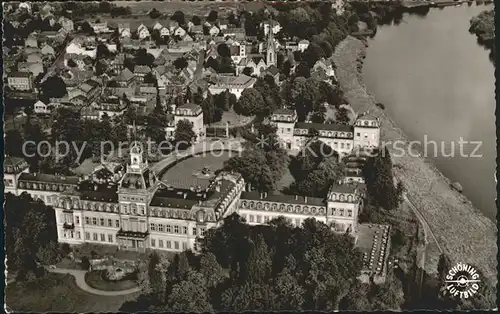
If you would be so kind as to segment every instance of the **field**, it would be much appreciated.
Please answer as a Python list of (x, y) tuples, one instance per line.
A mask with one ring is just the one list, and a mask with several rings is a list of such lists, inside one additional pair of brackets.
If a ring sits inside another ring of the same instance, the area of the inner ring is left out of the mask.
[(180, 10), (186, 14), (193, 15), (205, 16), (212, 10), (216, 10), (220, 13), (234, 9), (243, 9), (251, 11), (260, 9), (265, 5), (261, 2), (245, 2), (245, 3), (233, 1), (222, 2), (216, 1), (147, 1), (133, 2), (131, 1), (115, 1), (114, 4), (118, 6), (129, 6), (131, 9), (133, 14), (147, 13), (154, 8), (155, 8), (162, 13), (171, 14), (176, 11)]
[(6, 297), (6, 303), (9, 308), (17, 312), (61, 312), (65, 313), (76, 312), (80, 313), (87, 312), (117, 312), (123, 303), (137, 298), (137, 294), (113, 297), (93, 295), (83, 291), (76, 286), (74, 278), (70, 275), (54, 274), (52, 273), (39, 280), (26, 285), (16, 282), (7, 286), (5, 291)]

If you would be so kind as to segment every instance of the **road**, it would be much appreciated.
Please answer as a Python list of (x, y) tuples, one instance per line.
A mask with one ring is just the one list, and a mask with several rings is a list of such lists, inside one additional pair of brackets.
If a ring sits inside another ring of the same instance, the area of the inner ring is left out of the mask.
[(67, 45), (71, 42), (70, 41), (68, 35), (65, 39), (65, 42), (64, 47), (59, 53), (52, 65), (48, 68), (46, 73), (45, 75), (40, 82), (41, 83), (45, 81), (48, 77), (54, 73), (55, 73), (56, 68), (63, 68), (64, 66), (64, 58)]
[(419, 266), (420, 270), (417, 276), (420, 278), (416, 278), (419, 282), (419, 295), (422, 296), (422, 290), (424, 278), (424, 274), (426, 257), (427, 246), (429, 243), (428, 238), (429, 234), (433, 239), (442, 255), (443, 252), (434, 234), (430, 228), (425, 218), (418, 210), (416, 206), (410, 201), (406, 195), (403, 195), (404, 202), (410, 207), (417, 217), (420, 222), (420, 224), (423, 228), (424, 232), (424, 245), (420, 253), (420, 258), (416, 259), (420, 261)]

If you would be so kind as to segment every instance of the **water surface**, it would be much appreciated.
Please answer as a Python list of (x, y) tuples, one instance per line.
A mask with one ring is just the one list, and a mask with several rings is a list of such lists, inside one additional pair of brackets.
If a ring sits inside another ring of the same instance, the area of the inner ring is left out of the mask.
[[(428, 144), (428, 154), (445, 176), (460, 183), (464, 189), (464, 194), (487, 216), (495, 220), (496, 213), (495, 164), (496, 153), (494, 77), (494, 67), (489, 58), (489, 52), (477, 44), (476, 37), (468, 32), (469, 19), (492, 6), (463, 5), (459, 7), (449, 7), (442, 9), (433, 9), (424, 17), (405, 15), (402, 23), (396, 26), (383, 26), (379, 28), (375, 38), (370, 40), (363, 71), (365, 84), (378, 100), (384, 104), (389, 114), (411, 139), (425, 143), (434, 140), (437, 144), (437, 153), (432, 144)], [(476, 145), (473, 141), (482, 142), (479, 150), (474, 153), (483, 157), (471, 157)], [(459, 144), (460, 138), (471, 143), (463, 144), (463, 156), (461, 156)], [(442, 154), (451, 154), (454, 144), (455, 152), (453, 157), (446, 157)]]

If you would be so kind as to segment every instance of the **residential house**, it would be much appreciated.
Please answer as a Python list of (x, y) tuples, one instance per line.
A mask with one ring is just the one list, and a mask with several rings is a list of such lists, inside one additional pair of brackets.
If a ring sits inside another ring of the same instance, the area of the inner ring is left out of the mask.
[(123, 50), (137, 50), (143, 47), (144, 46), (141, 42), (141, 40), (137, 39), (137, 40), (129, 38), (125, 38), (121, 43)]
[(130, 27), (128, 23), (122, 23), (118, 24), (118, 33), (120, 38), (131, 38), (131, 32)]
[(299, 49), (298, 44), (297, 42), (286, 42), (285, 45), (285, 49), (291, 52), (294, 52), (298, 50)]
[(67, 87), (76, 87), (82, 82), (89, 79), (93, 77), (93, 71), (91, 70), (81, 70), (78, 68), (74, 68), (70, 70), (66, 70), (61, 73), (61, 77), (65, 83)]
[(137, 29), (137, 34), (140, 40), (144, 40), (150, 37), (151, 35), (147, 27), (143, 24), (141, 24)]
[(98, 108), (98, 118), (101, 122), (103, 118), (106, 114), (110, 118), (118, 115), (122, 115), (126, 109), (126, 105), (121, 97), (115, 95), (111, 95), (113, 96), (104, 97), (97, 106)]
[(146, 49), (147, 53), (152, 54), (155, 59), (155, 60), (161, 55), (164, 50), (165, 49), (159, 48), (150, 48)]
[(83, 106), (80, 111), (80, 115), (82, 119), (93, 120), (98, 120), (100, 119), (99, 110), (93, 106)]
[(86, 107), (90, 101), (90, 99), (86, 97), (86, 96), (82, 94), (79, 94), (75, 96), (70, 98), (70, 102), (73, 104), (71, 105), (82, 108)]
[(260, 26), (264, 31), (264, 35), (267, 36), (269, 32), (270, 28), (274, 34), (277, 34), (282, 28), (279, 22), (275, 20), (268, 20), (261, 23)]
[(185, 29), (179, 26), (179, 27), (176, 28), (173, 34), (175, 35), (173, 36), (180, 36), (178, 37), (183, 38), (187, 33)]
[(107, 22), (101, 22), (99, 23), (89, 23), (95, 33), (98, 34), (109, 32), (110, 30), (108, 27), (108, 26)]
[(188, 34), (186, 34), (182, 39), (182, 41), (187, 42), (192, 42), (195, 40)]
[(253, 87), (256, 81), (256, 79), (252, 77), (242, 74), (238, 76), (230, 75), (218, 75), (213, 82), (209, 85), (209, 90), (212, 95), (219, 94), (227, 90), (232, 93), (236, 95), (237, 99), (239, 99), (244, 89)]
[(179, 26), (179, 24), (175, 21), (171, 20), (171, 22), (170, 20), (167, 27), (169, 28), (171, 34), (173, 34), (175, 31)]
[(20, 4), (19, 2), (19, 7), (17, 7), (21, 10), (26, 10), (26, 12), (31, 13), (32, 11), (31, 3), (29, 2), (21, 2)]
[(176, 126), (180, 120), (188, 120), (192, 125), (192, 129), (195, 133), (196, 137), (195, 141), (198, 142), (202, 141), (205, 137), (205, 129), (203, 121), (203, 112), (202, 108), (198, 105), (191, 103), (187, 103), (183, 105), (175, 108), (174, 123)]
[(25, 47), (39, 48), (38, 47), (38, 43), (36, 35), (32, 33), (28, 35), (28, 36), (25, 40)]
[(187, 24), (187, 31), (190, 32), (191, 32), (192, 27), (195, 26), (193, 22), (191, 21), (190, 20)]
[(74, 24), (72, 20), (68, 18), (61, 16), (58, 21), (58, 23), (62, 26), (60, 27), (69, 33), (73, 31), (74, 29)]
[(143, 82), (146, 75), (147, 74), (151, 72), (151, 68), (147, 66), (140, 65), (136, 65), (134, 69), (134, 76), (138, 82)]
[(220, 29), (216, 26), (215, 25), (209, 28), (209, 34), (212, 36), (216, 36), (220, 33)]
[(110, 67), (118, 73), (123, 69), (124, 65), (125, 55), (123, 54), (117, 54), (114, 59), (109, 63)]
[(153, 30), (160, 30), (165, 27), (160, 23), (158, 22), (153, 26)]
[(83, 102), (86, 103), (94, 98), (101, 90), (101, 88), (98, 82), (92, 79), (87, 80), (76, 87), (71, 89), (68, 89), (68, 95), (69, 99), (73, 102), (78, 96), (82, 96), (86, 99), (82, 99)]
[(232, 61), (236, 64), (240, 63), (240, 61), (244, 58), (246, 58), (247, 54), (246, 44), (245, 43), (241, 43), (235, 40), (231, 40), (227, 42), (226, 43), (230, 49)]
[(311, 72), (315, 72), (321, 70), (319, 69), (323, 70), (327, 77), (335, 77), (335, 72), (331, 61), (325, 60), (325, 58), (321, 58), (323, 59), (318, 60), (314, 65)]
[(195, 80), (189, 84), (189, 87), (192, 93), (198, 93), (200, 90), (203, 97), (204, 98), (206, 98), (208, 94), (208, 89), (209, 85), (207, 81), (204, 79), (198, 79), (196, 80)]
[(128, 68), (124, 68), (116, 78), (117, 83), (122, 87), (129, 87), (132, 82), (134, 78), (134, 73), (131, 72)]
[(203, 26), (201, 25), (195, 25), (190, 28), (190, 33), (195, 35), (199, 36), (203, 35)]
[(263, 76), (270, 76), (273, 78), (276, 85), (279, 85), (280, 72), (278, 68), (274, 65), (272, 65), (260, 74)]
[(167, 27), (162, 27), (159, 31), (160, 36), (164, 38), (164, 37), (169, 36), (170, 36), (171, 32), (170, 31)]
[(33, 112), (37, 114), (50, 114), (51, 112), (52, 111), (48, 109), (48, 105), (46, 105), (43, 101), (39, 100), (33, 105)]
[(223, 32), (225, 36), (229, 36), (234, 38), (237, 40), (241, 40), (241, 41), (245, 40), (246, 36), (246, 33), (244, 28), (227, 28), (227, 29), (223, 31)]
[(46, 44), (40, 49), (41, 54), (44, 55), (50, 55), (54, 56), (55, 54), (55, 50), (50, 45)]
[(156, 87), (155, 84), (150, 84), (142, 83), (141, 85), (136, 88), (136, 95), (142, 96), (146, 96), (149, 99), (155, 98), (157, 96), (158, 92)]
[(343, 14), (345, 10), (345, 6), (347, 2), (347, 0), (334, 0), (331, 5), (332, 9), (334, 9), (335, 10), (337, 15), (339, 15), (339, 16)]
[(304, 40), (299, 41), (298, 44), (298, 50), (302, 52), (304, 52), (308, 47), (310, 43), (309, 41), (304, 39)]
[(43, 65), (42, 63), (38, 62), (19, 62), (17, 66), (19, 72), (28, 72), (32, 73), (34, 78), (35, 78), (40, 74), (44, 72)]
[(29, 72), (11, 72), (8, 77), (7, 80), (8, 87), (15, 90), (24, 91), (29, 91), (33, 90), (33, 74)]
[(190, 81), (194, 78), (194, 74), (195, 70), (196, 69), (190, 68), (189, 67), (184, 69), (179, 73), (179, 76), (183, 77), (186, 81)]

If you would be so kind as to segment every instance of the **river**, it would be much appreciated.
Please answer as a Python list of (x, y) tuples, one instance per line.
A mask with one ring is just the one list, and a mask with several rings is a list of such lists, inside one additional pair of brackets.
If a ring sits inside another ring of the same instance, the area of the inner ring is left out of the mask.
[[(388, 113), (412, 140), (419, 141), (424, 147), (427, 142), (427, 156), (432, 159), (441, 172), (454, 182), (458, 181), (463, 187), (463, 193), (488, 217), (495, 221), (496, 213), (495, 159), (496, 155), (494, 67), (489, 58), (489, 52), (477, 44), (476, 36), (468, 32), (470, 18), (493, 6), (469, 6), (465, 4), (459, 7), (447, 7), (443, 9), (431, 9), (425, 17), (405, 14), (402, 22), (396, 26), (379, 26), (376, 36), (370, 40), (363, 68), (363, 79), (367, 87), (380, 102), (384, 104)], [(459, 144), (460, 138), (470, 143), (463, 144), (463, 154), (461, 154)], [(473, 152), (476, 145), (476, 141), (480, 142), (479, 150)], [(435, 141), (437, 145), (437, 152), (434, 147), (429, 141)], [(450, 157), (445, 157), (451, 155), (453, 144), (456, 152)]]

